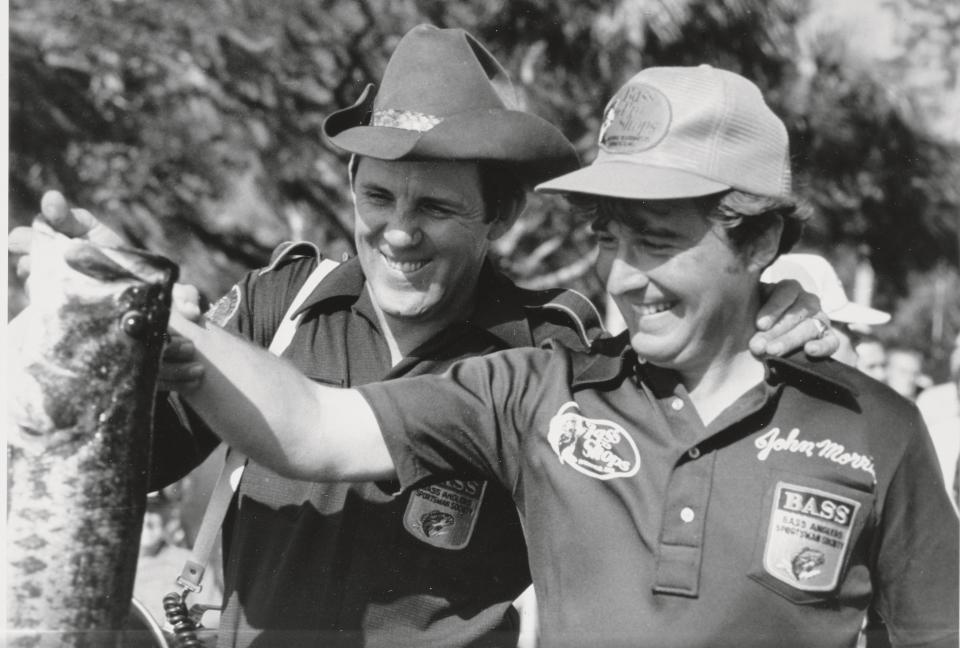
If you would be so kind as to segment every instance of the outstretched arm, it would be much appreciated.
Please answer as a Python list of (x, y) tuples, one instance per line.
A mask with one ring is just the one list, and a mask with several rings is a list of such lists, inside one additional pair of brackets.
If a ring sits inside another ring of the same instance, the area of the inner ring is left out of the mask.
[[(198, 294), (194, 288), (178, 285), (174, 293), (174, 311), (171, 317), (171, 329), (184, 339), (167, 348), (161, 374), (161, 388), (177, 390), (217, 435), (232, 446), (281, 474), (311, 480), (365, 480), (392, 476), (393, 465), (370, 407), (358, 392), (320, 387), (275, 356), (210, 324), (198, 325), (190, 319), (199, 319)], [(84, 238), (109, 247), (123, 245), (125, 240), (85, 210), (71, 208), (59, 192), (49, 192), (42, 198), (41, 211), (48, 222), (65, 235)], [(18, 257), (18, 274), (25, 277), (29, 272), (29, 253), (32, 234), (29, 228), (18, 228), (9, 234), (8, 253)]]
[(393, 463), (372, 410), (358, 391), (320, 386), (280, 358), (209, 323), (195, 324), (174, 310), (170, 323), (173, 330), (191, 342), (196, 351), (195, 360), (203, 364), (203, 379), (179, 393), (218, 435), (232, 447), (279, 473), (289, 477), (313, 481), (366, 481), (391, 478), (394, 474)]

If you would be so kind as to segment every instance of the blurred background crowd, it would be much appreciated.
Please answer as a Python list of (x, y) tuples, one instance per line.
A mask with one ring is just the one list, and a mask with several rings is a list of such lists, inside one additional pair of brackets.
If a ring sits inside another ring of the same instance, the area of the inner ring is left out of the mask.
[[(960, 329), (960, 3), (937, 0), (548, 0), (275, 0), (165, 0), (90, 0), (68, 3), (47, 0), (11, 0), (9, 10), (10, 90), (9, 227), (30, 222), (46, 189), (60, 189), (71, 201), (89, 208), (132, 241), (179, 262), (182, 281), (195, 284), (212, 300), (225, 292), (244, 270), (266, 264), (271, 249), (285, 239), (309, 239), (335, 260), (352, 252), (352, 214), (343, 157), (325, 147), (319, 134), (322, 117), (356, 99), (366, 82), (377, 79), (400, 36), (419, 22), (462, 27), (477, 35), (509, 69), (529, 109), (556, 124), (576, 144), (584, 161), (592, 160), (603, 103), (642, 66), (708, 63), (740, 72), (757, 83), (790, 130), (796, 191), (814, 211), (798, 250), (824, 262), (800, 279), (826, 303), (856, 304), (873, 313), (866, 320), (834, 319), (835, 328), (848, 336), (847, 360), (919, 404), (932, 431), (951, 489), (955, 486), (960, 430), (958, 333)], [(513, 229), (497, 243), (495, 254), (506, 273), (526, 287), (574, 286), (603, 305), (601, 285), (591, 271), (594, 246), (587, 228), (559, 198), (536, 197)], [(181, 495), (174, 491), (152, 501), (158, 533), (144, 535), (166, 546), (188, 545), (196, 516), (176, 504)], [(11, 271), (8, 298), (11, 317), (24, 305), (22, 287)], [(202, 475), (189, 488), (203, 491)]]

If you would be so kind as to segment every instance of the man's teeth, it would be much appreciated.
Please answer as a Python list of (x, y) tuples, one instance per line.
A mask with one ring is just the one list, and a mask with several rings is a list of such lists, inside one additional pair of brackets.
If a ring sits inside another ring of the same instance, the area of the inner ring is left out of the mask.
[(675, 302), (662, 302), (658, 303), (641, 305), (638, 310), (641, 316), (651, 315), (669, 310), (674, 306)]
[(427, 261), (399, 261), (393, 260), (387, 257), (383, 257), (387, 266), (390, 268), (401, 272), (408, 273), (414, 272), (420, 269), (426, 265)]

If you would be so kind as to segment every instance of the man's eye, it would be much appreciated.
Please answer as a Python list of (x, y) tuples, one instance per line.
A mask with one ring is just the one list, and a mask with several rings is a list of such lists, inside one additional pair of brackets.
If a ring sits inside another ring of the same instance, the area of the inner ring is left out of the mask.
[(364, 193), (364, 199), (369, 203), (379, 205), (387, 204), (390, 200), (390, 196), (382, 192), (369, 191)]
[(643, 246), (642, 247), (650, 251), (658, 252), (659, 251), (666, 251), (672, 248), (671, 244), (667, 243), (660, 242), (647, 240), (644, 240), (639, 243)]
[(453, 209), (445, 205), (432, 203), (428, 203), (423, 206), (425, 212), (436, 218), (446, 218), (452, 216), (454, 213)]

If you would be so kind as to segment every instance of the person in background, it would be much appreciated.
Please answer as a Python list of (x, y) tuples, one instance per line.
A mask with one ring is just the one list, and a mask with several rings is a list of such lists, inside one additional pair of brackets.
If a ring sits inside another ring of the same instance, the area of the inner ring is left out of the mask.
[(930, 385), (930, 378), (923, 373), (923, 354), (917, 349), (907, 346), (890, 344), (887, 349), (886, 376), (886, 383), (899, 394), (911, 400), (915, 400), (920, 392)]
[(799, 282), (804, 289), (818, 296), (835, 332), (840, 340), (840, 346), (832, 357), (851, 366), (858, 366), (858, 356), (854, 347), (854, 339), (859, 331), (890, 322), (891, 317), (889, 313), (850, 301), (832, 264), (820, 255), (808, 253), (792, 253), (780, 256), (762, 275), (762, 281), (773, 282), (784, 279), (793, 279)]
[(832, 360), (811, 361), (801, 354), (760, 360), (749, 352), (763, 269), (797, 240), (803, 217), (791, 192), (787, 131), (751, 82), (729, 71), (701, 67), (643, 69), (607, 104), (599, 138), (600, 152), (592, 165), (539, 185), (539, 190), (569, 193), (595, 201), (593, 224), (599, 243), (598, 272), (628, 325), (626, 333), (583, 351), (563, 347), (514, 349), (464, 360), (443, 374), (412, 377), (345, 390), (316, 384), (267, 353), (207, 324), (188, 321), (189, 310), (172, 314), (172, 328), (195, 343), (205, 377), (182, 394), (229, 443), (282, 474), (308, 480), (392, 479), (409, 491), (456, 474), (500, 483), (510, 492), (522, 516), (539, 604), (543, 642), (548, 646), (721, 647), (762, 646), (839, 648), (854, 645), (869, 607), (885, 618), (893, 646), (956, 647), (958, 639), (958, 520), (946, 494), (931, 443), (916, 408), (858, 370)]
[(954, 348), (949, 360), (950, 380), (923, 390), (917, 397), (916, 403), (927, 425), (936, 451), (947, 488), (955, 505), (960, 505), (960, 483), (958, 483), (958, 471), (960, 471), (960, 332), (954, 340)]
[[(569, 291), (532, 292), (520, 289), (497, 271), (488, 256), (490, 242), (509, 229), (523, 208), (528, 186), (580, 166), (572, 146), (551, 124), (517, 108), (506, 72), (482, 44), (462, 30), (419, 26), (399, 41), (376, 93), (370, 86), (354, 105), (329, 115), (323, 127), (330, 144), (353, 155), (348, 168), (354, 199), (356, 257), (330, 271), (297, 309), (299, 324), (282, 357), (315, 383), (348, 387), (406, 376), (442, 373), (456, 360), (510, 348), (560, 344), (585, 351), (602, 335), (595, 309), (584, 297)], [(483, 478), (451, 478), (404, 491), (386, 482), (324, 483), (276, 472), (262, 457), (253, 457), (244, 471), (224, 534), (226, 605), (219, 624), (219, 646), (514, 646), (518, 640), (517, 615), (511, 603), (530, 583), (522, 530), (508, 486)], [(213, 309), (208, 320), (261, 347), (268, 347), (291, 302), (319, 263), (315, 247), (299, 243), (277, 249), (269, 266), (248, 274)], [(219, 442), (202, 417), (188, 407), (177, 413), (164, 398), (157, 415), (156, 487), (180, 477), (201, 461)], [(825, 320), (805, 295), (783, 315), (781, 325), (771, 324), (797, 295), (796, 284), (785, 283), (757, 316), (769, 331), (750, 342), (759, 355), (778, 343), (786, 350), (802, 346), (826, 356), (836, 348), (835, 338), (821, 338), (811, 315)], [(164, 387), (190, 391), (200, 379), (192, 344), (175, 336), (165, 353)], [(244, 401), (228, 394), (216, 409), (243, 412)], [(279, 386), (269, 372), (260, 375), (264, 394)], [(297, 409), (294, 393), (281, 389), (280, 402)], [(416, 405), (429, 411), (432, 398)], [(86, 228), (100, 227), (90, 216)]]
[(886, 383), (886, 349), (884, 344), (878, 337), (871, 333), (864, 333), (860, 331), (853, 331), (853, 347), (857, 357), (856, 368), (878, 381)]

